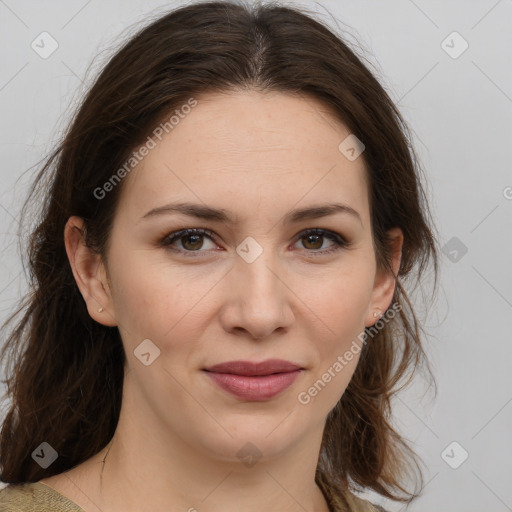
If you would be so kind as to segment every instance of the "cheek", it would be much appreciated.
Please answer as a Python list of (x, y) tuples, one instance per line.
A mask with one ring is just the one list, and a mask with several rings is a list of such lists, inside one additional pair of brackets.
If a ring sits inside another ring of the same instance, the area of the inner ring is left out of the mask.
[(179, 267), (159, 258), (152, 258), (146, 251), (126, 251), (111, 272), (114, 288), (112, 292), (116, 319), (125, 341), (129, 346), (138, 344), (142, 339), (150, 338), (163, 349), (169, 339), (178, 340), (177, 334), (180, 330), (193, 328), (200, 325), (196, 318), (204, 304), (208, 304), (208, 291), (215, 286), (223, 274), (218, 275), (197, 266), (195, 270), (180, 271)]
[[(320, 363), (315, 370), (315, 384), (318, 394), (325, 387), (327, 391), (323, 391), (321, 400), (328, 409), (334, 406), (346, 388), (356, 368), (363, 345), (362, 337), (366, 315), (371, 300), (372, 284), (372, 278), (371, 268), (364, 265), (353, 265), (349, 271), (340, 273), (336, 278), (331, 280), (328, 286), (324, 286), (322, 293), (316, 294), (315, 304), (311, 304), (311, 308), (322, 320), (327, 336), (319, 336), (312, 338), (321, 341), (316, 343), (316, 349)], [(312, 394), (315, 394), (315, 389), (311, 389)]]
[(352, 335), (358, 329), (364, 329), (364, 322), (372, 296), (372, 269), (361, 262), (340, 271), (335, 276), (331, 275), (329, 280), (324, 282), (324, 286), (315, 293), (315, 304), (311, 306), (315, 312), (319, 312), (335, 338), (331, 340), (335, 346)]

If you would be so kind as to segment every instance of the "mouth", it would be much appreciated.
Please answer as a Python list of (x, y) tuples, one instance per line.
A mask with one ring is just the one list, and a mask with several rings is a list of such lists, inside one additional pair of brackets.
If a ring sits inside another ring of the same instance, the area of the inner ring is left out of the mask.
[(300, 366), (287, 361), (274, 359), (256, 363), (249, 361), (233, 361), (222, 363), (203, 369), (207, 376), (222, 389), (240, 399), (248, 401), (263, 401), (275, 397), (291, 386), (296, 379), (305, 369)]
[(300, 366), (285, 360), (275, 359), (270, 359), (258, 363), (249, 361), (244, 361), (240, 360), (221, 363), (204, 369), (206, 371), (218, 373), (230, 374), (246, 376), (262, 376), (274, 374), (291, 372), (303, 369)]

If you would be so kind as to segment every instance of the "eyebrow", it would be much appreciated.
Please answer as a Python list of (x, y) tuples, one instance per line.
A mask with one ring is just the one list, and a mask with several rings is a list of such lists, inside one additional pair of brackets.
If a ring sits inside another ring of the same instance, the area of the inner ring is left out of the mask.
[[(162, 206), (154, 208), (141, 217), (141, 220), (161, 215), (174, 214), (181, 214), (204, 220), (220, 222), (230, 224), (236, 224), (240, 220), (224, 209), (216, 209), (205, 205), (185, 202), (183, 203), (172, 203)], [(332, 204), (316, 205), (305, 208), (293, 210), (286, 214), (283, 222), (286, 224), (293, 223), (297, 223), (304, 220), (315, 219), (340, 213), (347, 214), (359, 220), (362, 226), (362, 220), (360, 214), (354, 209), (347, 205), (339, 203), (330, 203)]]

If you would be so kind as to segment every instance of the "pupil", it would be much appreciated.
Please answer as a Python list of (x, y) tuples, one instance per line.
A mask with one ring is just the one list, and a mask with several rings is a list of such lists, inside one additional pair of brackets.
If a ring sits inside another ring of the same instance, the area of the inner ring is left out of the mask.
[[(199, 239), (200, 239), (202, 235), (187, 235), (185, 238), (185, 240), (195, 239), (196, 240), (192, 242), (192, 248), (198, 248), (198, 247), (194, 247), (195, 243), (196, 245)], [(202, 245), (203, 244), (199, 244), (199, 247)], [(186, 247), (186, 244), (185, 245)]]
[[(318, 244), (318, 242), (321, 237), (321, 235), (308, 235), (307, 238), (310, 239), (316, 239), (316, 243)], [(313, 241), (313, 244), (315, 244), (315, 241)], [(320, 242), (320, 248), (322, 244)], [(319, 247), (315, 247), (313, 248), (317, 248)]]

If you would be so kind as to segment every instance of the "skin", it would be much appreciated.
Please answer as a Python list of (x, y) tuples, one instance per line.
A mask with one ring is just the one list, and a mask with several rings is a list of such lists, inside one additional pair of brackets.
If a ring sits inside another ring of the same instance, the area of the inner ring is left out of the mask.
[[(92, 458), (65, 473), (41, 480), (91, 512), (170, 510), (221, 512), (274, 510), (326, 512), (329, 508), (314, 478), (326, 416), (343, 394), (359, 361), (359, 353), (305, 406), (297, 400), (300, 392), (307, 391), (368, 326), (375, 324), (374, 311), (385, 312), (392, 299), (396, 281), (390, 272), (377, 272), (363, 156), (351, 162), (337, 148), (350, 132), (313, 98), (249, 91), (203, 96), (192, 110), (125, 179), (112, 230), (106, 265), (81, 242), (81, 218), (71, 216), (65, 228), (66, 248), (74, 276), (93, 319), (107, 326), (119, 326), (127, 358), (121, 416), (112, 443)], [(268, 401), (246, 402), (220, 389), (201, 371), (205, 366), (236, 359), (260, 361), (277, 357), (297, 363), (305, 369), (287, 390)], [(179, 200), (225, 209), (239, 218), (235, 225), (171, 214), (142, 218), (149, 210)], [(290, 210), (339, 201), (357, 211), (360, 218), (343, 213), (286, 225), (281, 221)], [(171, 247), (193, 255), (181, 255), (160, 244), (167, 234), (186, 228), (212, 229), (217, 238), (177, 239)], [(310, 239), (301, 233), (308, 228), (320, 228), (341, 234), (351, 245), (326, 255), (320, 253), (337, 246), (328, 238)], [(160, 349), (160, 356), (146, 367), (133, 353), (143, 339), (150, 339)], [(248, 235), (255, 239), (264, 252), (250, 264), (238, 255), (236, 248)], [(251, 468), (243, 464), (236, 453), (250, 441), (262, 456)], [(393, 270), (398, 272), (403, 236), (397, 227), (389, 233), (394, 239)]]

